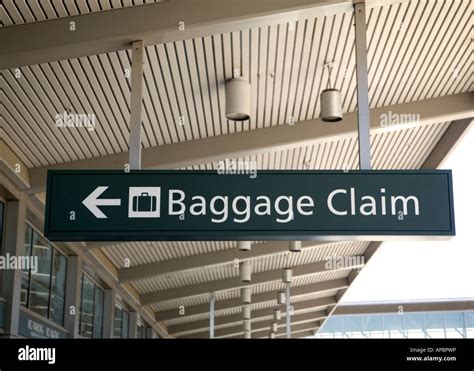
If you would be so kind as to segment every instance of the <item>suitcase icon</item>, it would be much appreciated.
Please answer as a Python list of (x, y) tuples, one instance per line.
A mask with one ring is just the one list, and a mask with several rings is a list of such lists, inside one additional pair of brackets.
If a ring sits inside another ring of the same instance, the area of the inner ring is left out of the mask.
[(133, 197), (132, 202), (132, 210), (135, 212), (155, 212), (157, 207), (157, 197), (155, 196), (151, 196), (146, 192), (144, 192), (140, 194), (142, 195), (137, 195)]

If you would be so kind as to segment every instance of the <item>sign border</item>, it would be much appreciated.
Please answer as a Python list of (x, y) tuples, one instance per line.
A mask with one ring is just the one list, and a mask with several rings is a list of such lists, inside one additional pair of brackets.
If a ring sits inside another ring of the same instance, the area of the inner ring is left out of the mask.
[[(397, 240), (427, 240), (448, 239), (455, 236), (455, 225), (454, 202), (451, 170), (422, 169), (418, 170), (351, 170), (347, 171), (339, 170), (261, 170), (256, 172), (268, 174), (290, 174), (312, 173), (334, 175), (352, 174), (357, 175), (366, 175), (379, 173), (388, 174), (428, 174), (445, 175), (449, 197), (450, 219), (450, 229), (443, 231), (432, 231), (427, 235), (426, 230), (422, 231), (409, 230), (409, 234), (402, 231), (392, 232), (388, 235), (379, 235), (380, 231), (365, 230), (363, 234), (354, 234), (354, 231), (338, 231), (336, 236), (332, 230), (321, 230), (316, 234), (305, 231), (299, 234), (280, 236), (271, 236), (275, 231), (237, 231), (237, 235), (245, 233), (245, 236), (236, 235), (231, 238), (228, 237), (229, 231), (215, 231), (195, 236), (196, 231), (154, 231), (140, 231), (140, 236), (130, 237), (131, 232), (113, 231), (116, 236), (113, 240), (96, 232), (93, 237), (83, 237), (84, 231), (55, 232), (50, 230), (51, 205), (50, 201), (52, 190), (52, 179), (55, 174), (95, 174), (136, 174), (148, 175), (171, 174), (175, 175), (184, 174), (217, 174), (217, 170), (135, 170), (127, 172), (119, 170), (106, 170), (56, 169), (47, 171), (47, 185), (45, 213), (44, 235), (51, 241), (74, 242), (80, 241), (99, 242), (112, 241), (218, 241), (259, 240), (298, 240), (343, 241), (351, 240), (374, 241)], [(247, 175), (227, 175), (231, 176), (249, 176)]]

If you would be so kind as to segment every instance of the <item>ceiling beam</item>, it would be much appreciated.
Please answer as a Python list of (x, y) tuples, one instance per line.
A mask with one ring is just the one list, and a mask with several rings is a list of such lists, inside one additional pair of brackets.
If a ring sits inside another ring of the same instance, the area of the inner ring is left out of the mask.
[[(294, 313), (305, 310), (313, 309), (314, 310), (321, 310), (336, 303), (336, 297), (325, 297), (322, 298), (293, 303)], [(209, 328), (209, 319), (189, 323), (173, 325), (169, 325), (167, 328), (170, 335), (179, 337), (181, 333), (187, 333), (198, 330), (205, 330)], [(252, 310), (251, 314), (252, 320), (264, 319), (264, 317), (273, 316), (275, 308), (280, 308), (282, 317), (286, 317), (286, 310), (285, 306), (275, 305), (264, 309)], [(243, 320), (242, 313), (240, 312), (235, 314), (220, 316), (216, 316), (215, 321), (215, 326), (226, 325), (234, 323), (235, 324), (241, 324)], [(249, 307), (253, 307), (251, 303)]]
[(422, 166), (422, 169), (436, 169), (440, 167), (449, 156), (463, 137), (469, 130), (472, 126), (473, 118), (466, 118), (468, 119), (459, 120), (451, 124), (440, 139)]
[(399, 312), (399, 308), (402, 307), (404, 312), (444, 311), (442, 312), (451, 311), (467, 311), (474, 310), (474, 300), (460, 300), (458, 301), (446, 301), (424, 302), (407, 302), (387, 303), (363, 304), (339, 305), (333, 314), (336, 315), (354, 315), (363, 314), (386, 313), (395, 313)]
[[(197, 255), (182, 257), (174, 259), (135, 266), (127, 268), (123, 268), (118, 271), (118, 278), (121, 283), (145, 279), (159, 275), (172, 274), (178, 273), (199, 268), (211, 267), (218, 265), (232, 264), (236, 259), (241, 260), (249, 260), (263, 257), (271, 255), (289, 252), (289, 242), (285, 241), (274, 241), (255, 244), (253, 244), (251, 251), (242, 252), (234, 248)], [(303, 241), (303, 249), (311, 249), (330, 245), (330, 243), (325, 243), (313, 241)]]
[[(312, 284), (292, 287), (291, 292), (292, 298), (317, 292), (329, 291), (346, 288), (349, 284), (346, 278), (339, 279)], [(179, 318), (191, 317), (205, 314), (209, 315), (209, 303), (208, 303), (184, 307), (184, 314), (180, 316), (180, 308), (175, 308), (168, 310), (155, 312), (156, 321), (167, 321)], [(242, 306), (241, 297), (231, 299), (215, 301), (215, 309), (217, 316), (221, 310), (222, 311)], [(272, 301), (276, 303), (276, 291), (269, 291), (267, 292), (252, 295), (252, 304), (257, 304)]]
[[(142, 169), (169, 169), (219, 161), (229, 158), (233, 158), (286, 149), (313, 144), (317, 141), (357, 135), (357, 113), (347, 113), (340, 124), (334, 125), (323, 124), (319, 119), (308, 120), (291, 125), (282, 125), (266, 128), (244, 131), (236, 133), (142, 149)], [(460, 94), (390, 106), (377, 108), (370, 110), (371, 133), (399, 130), (403, 128), (414, 127), (439, 122), (444, 122), (474, 117), (474, 92)], [(30, 179), (30, 189), (25, 192), (29, 194), (44, 192), (46, 187), (46, 175), (48, 169), (122, 169), (128, 161), (128, 151), (115, 154), (60, 164), (29, 169)], [(383, 115), (402, 115), (415, 112), (420, 115), (420, 121), (413, 123), (409, 123), (387, 126), (380, 125)], [(93, 247), (101, 246), (95, 243)]]
[[(232, 278), (176, 288), (155, 292), (148, 293), (141, 296), (141, 305), (148, 305), (159, 302), (184, 300), (191, 297), (202, 295), (206, 295), (212, 292), (227, 291), (269, 282), (278, 281), (282, 279), (282, 270), (278, 269), (252, 275), (252, 283), (243, 283), (238, 276)], [(330, 270), (326, 269), (326, 260), (314, 263), (293, 267), (293, 278), (308, 275), (312, 275), (320, 273), (326, 273), (330, 271), (336, 271), (340, 269)], [(344, 269), (361, 267), (362, 265), (355, 263), (354, 265), (342, 268)], [(359, 256), (353, 256), (355, 262), (357, 262), (363, 257)]]
[[(308, 325), (309, 330), (307, 329), (302, 331), (292, 332), (292, 338), (304, 338), (312, 336), (314, 336), (314, 334), (318, 327), (309, 327)], [(283, 337), (283, 335), (279, 335), (278, 337)]]
[[(292, 326), (291, 330), (292, 338), (302, 337), (299, 335), (302, 334), (305, 336), (312, 336), (315, 329), (317, 329), (319, 322), (315, 321), (313, 322), (308, 322), (302, 323)], [(265, 330), (259, 331), (252, 333), (252, 338), (269, 338), (270, 329)], [(282, 338), (286, 337), (286, 327), (280, 327), (274, 336), (277, 338)], [(241, 338), (244, 336), (242, 334), (232, 337), (234, 338)]]
[[(323, 311), (317, 311), (293, 315), (291, 318), (292, 327), (302, 323), (312, 322), (316, 328), (318, 321), (327, 316), (326, 311), (322, 310)], [(243, 324), (230, 327), (215, 329), (215, 337), (228, 337), (237, 336), (243, 333)], [(266, 331), (270, 332), (270, 326), (274, 319), (255, 322), (252, 322), (251, 333), (257, 333), (262, 331)], [(180, 338), (209, 338), (209, 331), (204, 331), (202, 332), (180, 336)], [(283, 320), (277, 324), (278, 330), (282, 329), (282, 332), (286, 325)]]
[[(121, 50), (129, 49), (133, 41), (142, 40), (146, 46), (259, 27), (290, 22), (343, 12), (353, 11), (352, 1), (346, 0), (333, 1), (317, 0), (281, 0), (265, 1), (243, 0), (174, 0), (164, 2), (123, 8), (18, 25), (0, 28), (0, 70), (10, 68), (99, 54)], [(75, 31), (70, 30), (71, 22), (75, 23)]]

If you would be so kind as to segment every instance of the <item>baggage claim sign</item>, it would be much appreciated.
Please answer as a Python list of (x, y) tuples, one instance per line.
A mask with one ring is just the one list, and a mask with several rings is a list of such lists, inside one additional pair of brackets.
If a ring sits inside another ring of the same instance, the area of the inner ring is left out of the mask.
[(121, 171), (53, 170), (48, 172), (45, 229), (45, 236), (52, 241), (201, 240), (307, 240), (315, 239), (338, 240), (360, 239), (365, 240), (383, 240), (393, 236), (397, 238), (419, 238), (451, 236), (455, 235), (451, 172), (442, 170), (400, 171), (259, 171), (256, 176), (240, 175), (223, 175), (213, 171)]

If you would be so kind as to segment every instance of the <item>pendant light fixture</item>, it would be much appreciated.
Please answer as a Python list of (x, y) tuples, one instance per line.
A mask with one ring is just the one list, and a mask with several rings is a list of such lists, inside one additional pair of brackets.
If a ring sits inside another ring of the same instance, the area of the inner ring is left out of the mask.
[(320, 103), (321, 107), (320, 116), (321, 121), (330, 123), (333, 122), (338, 122), (342, 120), (342, 107), (341, 92), (335, 88), (331, 88), (331, 75), (333, 64), (333, 62), (327, 62), (324, 66), (328, 71), (328, 81), (327, 88), (321, 92), (320, 98), (321, 102)]
[(241, 289), (241, 296), (242, 304), (250, 304), (251, 302), (251, 291), (252, 293), (251, 287), (245, 287)]
[(245, 332), (250, 332), (251, 330), (251, 321), (249, 320), (244, 320), (243, 323), (243, 328)]
[(300, 241), (290, 241), (289, 251), (290, 250), (292, 252), (301, 252), (302, 248), (302, 242)]
[(225, 87), (225, 101), (226, 116), (229, 120), (236, 121), (244, 121), (250, 119), (251, 103), (251, 94), (250, 83), (242, 77), (236, 77), (227, 81)]
[(281, 310), (277, 308), (278, 309), (274, 309), (274, 313), (273, 318), (274, 316), (274, 321), (280, 321), (281, 319)]
[(237, 243), (237, 247), (239, 251), (250, 251), (251, 249), (251, 241), (238, 241)]
[(278, 305), (282, 305), (286, 303), (286, 296), (284, 291), (279, 291), (277, 294), (277, 303)]
[(290, 284), (292, 281), (292, 269), (288, 268), (285, 268), (283, 271), (283, 275), (282, 279), (284, 283)]
[(247, 283), (251, 282), (251, 266), (250, 262), (246, 261), (244, 262), (242, 262), (239, 267), (240, 272), (240, 277), (241, 281)]
[(242, 308), (242, 315), (244, 320), (250, 320), (251, 318), (251, 309), (249, 305), (244, 305)]

